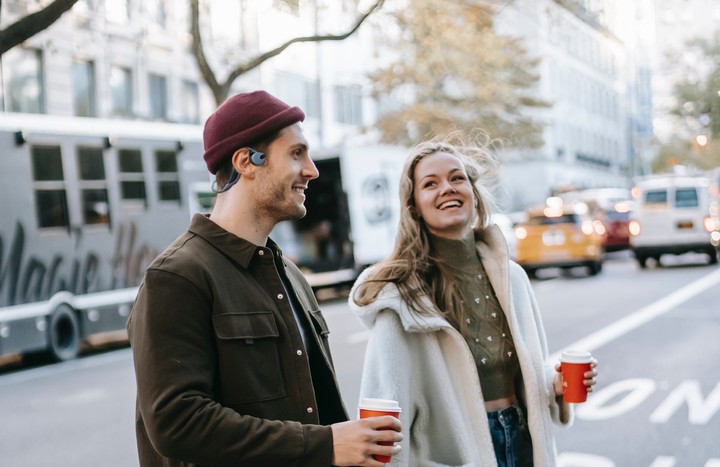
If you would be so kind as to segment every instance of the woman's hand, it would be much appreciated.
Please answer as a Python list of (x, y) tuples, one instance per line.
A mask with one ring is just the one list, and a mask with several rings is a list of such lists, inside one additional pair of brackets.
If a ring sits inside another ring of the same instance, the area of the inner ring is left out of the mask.
[[(594, 357), (590, 365), (591, 371), (585, 372), (584, 377), (585, 377), (584, 384), (587, 389), (588, 394), (593, 391), (593, 387), (596, 383), (597, 371), (596, 369), (597, 365), (597, 361)], [(562, 372), (560, 363), (557, 363), (555, 366), (556, 373), (553, 382), (553, 386), (556, 397), (562, 397), (562, 378), (561, 374)]]

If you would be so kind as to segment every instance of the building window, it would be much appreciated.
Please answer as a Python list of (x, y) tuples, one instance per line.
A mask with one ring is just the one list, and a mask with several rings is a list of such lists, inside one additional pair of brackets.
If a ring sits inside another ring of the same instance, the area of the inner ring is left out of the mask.
[(141, 151), (137, 149), (118, 149), (119, 167), (119, 175), (121, 199), (125, 202), (138, 203), (146, 206), (147, 200)]
[(74, 107), (76, 116), (91, 117), (96, 117), (95, 98), (95, 89), (94, 66), (93, 62), (89, 61), (76, 61), (73, 66)]
[(335, 117), (337, 122), (346, 124), (357, 125), (362, 124), (362, 97), (360, 87), (352, 85), (353, 86), (336, 86), (334, 90), (334, 99)]
[(104, 165), (104, 156), (102, 148), (88, 147), (79, 147), (77, 151), (77, 160), (80, 180), (79, 184), (84, 225), (106, 225), (110, 223), (109, 209), (109, 205)]
[(167, 120), (167, 79), (165, 76), (154, 74), (149, 74), (149, 88), (150, 114), (151, 118)]
[(5, 110), (12, 112), (35, 113), (45, 113), (44, 102), (43, 70), (42, 53), (37, 50), (16, 47), (6, 52), (2, 58), (3, 74), (7, 92), (6, 97)]
[(276, 84), (278, 97), (282, 100), (302, 108), (308, 117), (320, 118), (320, 102), (318, 85), (317, 81), (309, 80), (301, 76), (289, 73), (280, 72), (276, 76)]
[(199, 123), (200, 119), (199, 100), (199, 88), (197, 83), (192, 81), (183, 80), (182, 84), (180, 101), (181, 109), (180, 121), (183, 123)]
[(105, 7), (106, 19), (111, 22), (124, 24), (129, 22), (130, 18), (130, 0), (105, 0)]
[(179, 174), (178, 173), (177, 154), (173, 151), (155, 151), (155, 157), (158, 186), (158, 195), (160, 201), (173, 201), (180, 202)]
[(132, 104), (133, 100), (132, 85), (132, 75), (129, 69), (117, 66), (112, 66), (110, 76), (110, 82), (112, 106), (112, 114), (120, 116), (132, 116)]
[(33, 186), (35, 194), (35, 204), (38, 228), (69, 227), (69, 219), (67, 199), (60, 146), (31, 146), (31, 152), (33, 175)]
[(166, 2), (163, 0), (151, 0), (148, 5), (150, 16), (155, 24), (164, 28), (166, 25)]

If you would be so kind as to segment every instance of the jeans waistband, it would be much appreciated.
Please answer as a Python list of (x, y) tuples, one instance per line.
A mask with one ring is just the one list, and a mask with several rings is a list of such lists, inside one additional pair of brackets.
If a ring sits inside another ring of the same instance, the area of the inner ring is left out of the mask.
[(503, 424), (523, 423), (525, 418), (521, 408), (514, 404), (500, 410), (486, 413), (490, 423), (495, 423), (499, 422)]

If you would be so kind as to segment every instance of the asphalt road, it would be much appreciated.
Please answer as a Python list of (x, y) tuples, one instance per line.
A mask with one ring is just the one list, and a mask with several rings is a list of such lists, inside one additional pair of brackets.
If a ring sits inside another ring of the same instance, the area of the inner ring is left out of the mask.
[[(625, 253), (612, 255), (599, 276), (586, 278), (583, 274), (562, 275), (555, 271), (544, 272), (533, 283), (544, 320), (552, 354), (568, 347), (588, 349), (599, 361), (600, 381), (586, 404), (579, 405), (573, 427), (556, 429), (560, 467), (720, 467), (720, 308), (720, 267), (705, 265), (703, 256), (672, 257), (661, 267), (640, 271)], [(126, 348), (92, 353), (72, 362), (28, 368), (0, 367), (0, 465), (11, 467), (137, 467), (133, 430), (134, 382), (130, 351)], [(322, 304), (331, 330), (331, 343), (343, 395), (350, 412), (354, 412), (367, 334), (342, 300)]]

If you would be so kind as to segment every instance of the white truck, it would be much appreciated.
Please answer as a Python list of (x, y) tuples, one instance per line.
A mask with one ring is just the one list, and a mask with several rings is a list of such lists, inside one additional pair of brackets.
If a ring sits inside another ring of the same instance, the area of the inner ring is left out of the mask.
[(56, 361), (75, 358), (83, 340), (101, 333), (123, 330), (139, 284), (148, 262), (185, 229), (188, 223), (188, 185), (210, 178), (202, 161), (201, 126), (151, 122), (134, 122), (40, 115), (1, 113), (0, 118), (0, 305), (0, 355), (46, 353)]
[(712, 193), (710, 179), (702, 176), (662, 175), (638, 179), (633, 188), (634, 206), (629, 224), (631, 249), (640, 267), (644, 269), (650, 257), (659, 263), (661, 256), (667, 254), (679, 255), (692, 252), (708, 254), (709, 264), (717, 264), (720, 245), (720, 222), (718, 216), (718, 200)]

